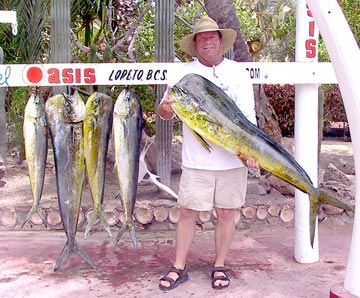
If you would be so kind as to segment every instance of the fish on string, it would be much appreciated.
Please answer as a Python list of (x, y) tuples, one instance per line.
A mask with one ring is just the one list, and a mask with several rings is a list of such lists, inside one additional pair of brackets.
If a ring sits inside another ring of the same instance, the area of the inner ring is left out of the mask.
[(32, 93), (26, 104), (24, 112), (23, 132), (25, 149), (25, 155), (27, 163), (30, 182), (33, 198), (33, 203), (31, 208), (26, 217), (25, 221), (22, 223), (21, 228), (28, 222), (35, 213), (39, 215), (46, 228), (47, 226), (46, 214), (40, 205), (40, 202), (43, 190), (48, 147), (47, 128), (44, 99), (39, 95), (38, 90), (34, 93)]
[(115, 155), (115, 166), (119, 187), (120, 200), (124, 209), (124, 221), (118, 232), (115, 241), (115, 246), (125, 231), (129, 231), (135, 250), (138, 247), (133, 216), (137, 193), (139, 170), (140, 146), (142, 131), (142, 106), (136, 94), (128, 88), (124, 88), (116, 100), (113, 113), (113, 132)]
[(110, 227), (105, 215), (101, 207), (103, 203), (104, 195), (106, 164), (106, 159), (112, 126), (113, 107), (114, 107), (112, 98), (104, 93), (94, 92), (87, 100), (85, 107), (86, 111), (86, 115), (84, 121), (84, 154), (87, 177), (94, 205), (93, 211), (90, 215), (85, 232), (85, 239), (90, 235), (90, 231), (98, 219), (111, 238), (112, 235)]
[(52, 97), (47, 100), (45, 106), (48, 125), (53, 147), (54, 155), (57, 191), (60, 213), (65, 233), (67, 237), (66, 243), (61, 253), (56, 262), (54, 271), (58, 270), (63, 263), (70, 255), (74, 253), (81, 257), (91, 267), (95, 269), (95, 265), (83, 249), (81, 248), (76, 240), (76, 236), (83, 186), (85, 169), (84, 162), (84, 147), (83, 124), (85, 117), (85, 105), (79, 93), (76, 90), (73, 95), (59, 94)]

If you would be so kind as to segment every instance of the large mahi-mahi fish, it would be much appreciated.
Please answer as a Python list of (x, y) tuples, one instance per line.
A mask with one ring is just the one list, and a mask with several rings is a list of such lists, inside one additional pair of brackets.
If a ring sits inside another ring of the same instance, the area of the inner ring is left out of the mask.
[(310, 178), (306, 172), (287, 151), (249, 121), (239, 109), (231, 98), (213, 83), (201, 76), (196, 74), (189, 74), (184, 77), (169, 90), (169, 97), (175, 101), (172, 104), (173, 110), (177, 115), (194, 133), (197, 138), (207, 150), (211, 150), (211, 146), (207, 142), (207, 140), (217, 145), (234, 154), (240, 154), (243, 156), (252, 157), (256, 160), (260, 167), (266, 170), (304, 192), (310, 195), (310, 240), (312, 246), (314, 241), (316, 219), (321, 204), (329, 204), (350, 211), (354, 210), (351, 207), (330, 195), (322, 190), (315, 188)]
[(32, 207), (28, 213), (25, 220), (21, 226), (22, 227), (29, 221), (34, 213), (37, 213), (46, 227), (47, 225), (46, 216), (44, 211), (40, 206), (40, 201), (43, 190), (48, 143), (47, 136), (47, 128), (45, 112), (45, 106), (43, 98), (37, 94), (31, 94), (31, 95), (26, 105), (24, 113), (23, 132), (25, 148), (25, 154), (27, 162), (30, 182), (33, 198), (33, 203)]
[(65, 232), (67, 237), (67, 241), (56, 263), (54, 270), (58, 269), (70, 254), (74, 253), (83, 258), (92, 268), (96, 267), (88, 256), (78, 244), (76, 240), (76, 234), (83, 186), (84, 176), (84, 151), (83, 128), (83, 123), (85, 116), (85, 104), (76, 90), (73, 95), (61, 94), (56, 95), (48, 99), (45, 105), (48, 124), (53, 146), (56, 174), (57, 191), (59, 203), (60, 212)]
[(125, 87), (119, 95), (114, 106), (113, 121), (113, 132), (115, 152), (115, 163), (120, 191), (120, 195), (124, 211), (124, 221), (115, 240), (116, 245), (125, 230), (129, 230), (135, 250), (137, 248), (137, 244), (134, 223), (132, 218), (137, 194), (137, 190), (139, 170), (140, 146), (142, 131), (142, 108), (139, 100), (135, 93)]
[(85, 232), (85, 238), (87, 238), (93, 226), (97, 220), (99, 220), (109, 235), (112, 236), (111, 230), (107, 220), (101, 208), (101, 204), (103, 203), (105, 180), (106, 160), (110, 135), (112, 126), (113, 106), (114, 106), (112, 98), (104, 93), (94, 92), (88, 99), (85, 106), (86, 108), (86, 116), (84, 122), (84, 153), (87, 177), (94, 205), (94, 209), (90, 216)]

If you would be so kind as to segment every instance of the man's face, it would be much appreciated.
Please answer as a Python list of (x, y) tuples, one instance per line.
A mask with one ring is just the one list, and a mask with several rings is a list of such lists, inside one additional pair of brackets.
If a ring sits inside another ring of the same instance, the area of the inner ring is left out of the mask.
[(198, 58), (202, 58), (206, 60), (211, 60), (218, 57), (222, 57), (221, 44), (221, 39), (218, 31), (211, 31), (209, 32), (203, 32), (196, 34), (194, 42), (194, 46), (198, 54)]

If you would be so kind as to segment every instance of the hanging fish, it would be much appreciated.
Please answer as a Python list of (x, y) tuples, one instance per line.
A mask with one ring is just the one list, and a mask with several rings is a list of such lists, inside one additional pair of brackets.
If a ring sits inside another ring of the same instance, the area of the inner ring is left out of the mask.
[(65, 232), (67, 237), (67, 241), (55, 265), (55, 271), (60, 267), (70, 254), (75, 253), (81, 257), (94, 269), (95, 266), (89, 257), (78, 244), (75, 238), (76, 236), (79, 213), (84, 179), (84, 151), (83, 122), (85, 118), (85, 105), (77, 90), (72, 96), (65, 94), (58, 94), (48, 99), (45, 106), (48, 124), (53, 146), (55, 164), (57, 189), (60, 212)]
[(124, 210), (125, 220), (116, 237), (115, 245), (125, 231), (129, 229), (135, 250), (137, 247), (137, 243), (134, 223), (132, 218), (137, 194), (137, 190), (139, 170), (140, 145), (142, 132), (142, 108), (139, 100), (135, 93), (128, 89), (123, 89), (119, 95), (114, 106), (113, 121), (113, 132), (115, 152), (115, 163), (119, 186), (121, 199)]
[(25, 148), (25, 154), (28, 167), (29, 176), (33, 199), (33, 204), (31, 209), (28, 213), (25, 220), (21, 226), (21, 228), (29, 221), (34, 213), (37, 213), (46, 227), (47, 227), (46, 215), (44, 211), (40, 206), (40, 201), (43, 190), (46, 164), (48, 143), (47, 138), (47, 128), (45, 112), (45, 106), (43, 98), (38, 94), (32, 94), (27, 102), (24, 113), (23, 133)]
[(86, 171), (90, 189), (94, 204), (94, 210), (91, 214), (85, 231), (85, 239), (89, 234), (91, 229), (96, 221), (98, 219), (111, 237), (112, 235), (111, 230), (107, 220), (101, 208), (103, 202), (105, 181), (106, 159), (112, 126), (113, 106), (114, 106), (112, 98), (104, 93), (94, 92), (88, 99), (86, 103), (86, 114), (84, 122), (84, 151)]

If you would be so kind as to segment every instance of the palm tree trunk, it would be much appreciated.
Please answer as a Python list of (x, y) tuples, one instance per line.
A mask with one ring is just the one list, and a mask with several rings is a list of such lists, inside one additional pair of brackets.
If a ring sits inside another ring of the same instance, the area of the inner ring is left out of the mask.
[[(156, 0), (155, 27), (155, 54), (156, 62), (174, 62), (174, 42), (173, 38), (174, 18), (174, 13), (175, 5), (174, 0)], [(173, 121), (163, 120), (157, 114), (156, 125), (157, 149), (157, 172), (163, 184), (170, 186), (171, 170), (171, 146), (173, 134)], [(156, 92), (156, 106), (158, 105), (166, 89), (166, 85), (157, 85)]]
[[(235, 9), (232, 0), (205, 0), (205, 7), (209, 16), (218, 23), (220, 28), (231, 28), (237, 31), (237, 39), (234, 45), (234, 60), (241, 62), (251, 62), (251, 57), (247, 45), (242, 35), (239, 22), (235, 12)], [(255, 107), (258, 125), (264, 132), (275, 140), (280, 142), (282, 136), (275, 112), (265, 94), (261, 85), (254, 85), (255, 103)]]

